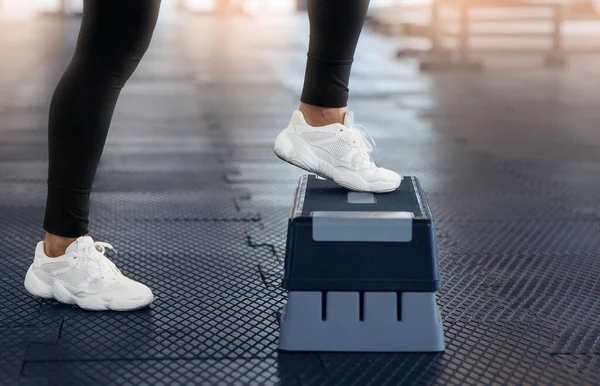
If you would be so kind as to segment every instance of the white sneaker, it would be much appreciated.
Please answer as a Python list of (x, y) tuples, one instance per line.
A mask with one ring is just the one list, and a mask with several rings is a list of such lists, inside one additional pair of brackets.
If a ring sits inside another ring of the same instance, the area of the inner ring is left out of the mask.
[(24, 284), (27, 291), (36, 296), (48, 299), (54, 299), (65, 304), (76, 304), (80, 307), (87, 310), (105, 310), (126, 311), (144, 308), (152, 303), (155, 298), (151, 290), (146, 286), (124, 276), (104, 254), (105, 248), (114, 249), (108, 243), (94, 242), (91, 237), (85, 236), (79, 238), (68, 247), (64, 255), (52, 258), (45, 255), (43, 241), (37, 244), (34, 260), (26, 275)]
[(287, 128), (282, 131), (276, 139), (274, 145), (274, 153), (283, 160), (309, 172), (314, 173), (324, 178), (332, 180), (342, 186), (355, 191), (372, 192), (379, 193), (392, 191), (398, 188), (402, 180), (402, 176), (388, 169), (377, 167), (372, 158), (371, 153), (374, 147), (374, 143), (368, 134), (366, 139), (359, 131), (359, 127), (354, 126), (352, 112), (347, 112), (344, 124), (339, 123), (318, 127), (308, 125), (302, 112), (295, 110)]

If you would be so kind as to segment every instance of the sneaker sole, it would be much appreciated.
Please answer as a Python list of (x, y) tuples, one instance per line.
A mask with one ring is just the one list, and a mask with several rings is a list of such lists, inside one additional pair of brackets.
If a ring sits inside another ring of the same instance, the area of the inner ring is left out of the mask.
[(131, 311), (145, 308), (155, 301), (155, 297), (151, 294), (142, 299), (128, 300), (119, 300), (107, 301), (97, 298), (88, 298), (78, 297), (67, 290), (59, 281), (55, 281), (50, 285), (41, 280), (30, 267), (26, 275), (24, 283), (26, 290), (32, 295), (46, 299), (52, 299), (65, 304), (74, 304), (85, 310), (96, 311), (104, 311), (108, 310), (119, 311)]
[[(285, 162), (326, 179), (331, 180), (348, 189), (361, 192), (386, 193), (396, 190), (399, 186), (391, 183), (383, 182), (379, 182), (367, 183), (358, 173), (342, 167), (335, 167), (327, 162), (315, 156), (313, 152), (308, 148), (304, 147), (298, 152), (293, 144), (287, 137), (286, 133), (282, 132), (277, 138), (274, 145), (274, 153), (277, 157)], [(404, 179), (401, 175), (400, 182)]]

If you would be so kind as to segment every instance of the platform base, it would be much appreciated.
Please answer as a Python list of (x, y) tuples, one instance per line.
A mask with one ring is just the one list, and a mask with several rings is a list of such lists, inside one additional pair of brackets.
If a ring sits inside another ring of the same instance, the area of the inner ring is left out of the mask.
[(442, 321), (436, 302), (435, 293), (419, 292), (406, 292), (398, 295), (394, 292), (366, 292), (361, 295), (359, 292), (333, 292), (291, 291), (288, 295), (288, 301), (282, 313), (281, 320), (279, 344), (280, 349), (288, 351), (368, 352), (442, 352), (445, 347)]

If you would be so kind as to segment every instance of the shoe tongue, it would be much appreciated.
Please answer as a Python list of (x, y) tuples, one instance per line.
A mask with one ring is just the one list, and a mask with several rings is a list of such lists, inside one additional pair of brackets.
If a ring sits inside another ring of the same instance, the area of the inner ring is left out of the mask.
[(343, 124), (347, 127), (353, 127), (354, 123), (354, 115), (352, 111), (347, 111), (346, 115), (345, 116)]
[(66, 252), (67, 253), (74, 252), (76, 253), (80, 251), (85, 247), (87, 246), (94, 245), (94, 242), (92, 238), (88, 236), (82, 236), (77, 239), (67, 247)]

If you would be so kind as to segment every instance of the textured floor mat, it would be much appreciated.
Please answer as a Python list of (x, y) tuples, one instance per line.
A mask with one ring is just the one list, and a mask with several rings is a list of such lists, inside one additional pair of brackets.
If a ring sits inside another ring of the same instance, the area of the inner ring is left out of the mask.
[(475, 221), (471, 222), (451, 221), (439, 221), (437, 226), (442, 232), (447, 233), (452, 241), (458, 245), (476, 250), (493, 252), (540, 251), (557, 251), (566, 253), (575, 252), (588, 252), (593, 253), (600, 250), (600, 234), (598, 222), (582, 220), (546, 220), (540, 221), (524, 219), (511, 221)]
[[(186, 384), (209, 385), (232, 385), (237, 384), (274, 385), (278, 383), (276, 359), (225, 359), (219, 360), (211, 359), (205, 360), (148, 360), (57, 362), (27, 362), (23, 370), (23, 375), (27, 378), (47, 378), (50, 385), (64, 385), (66, 380), (71, 384), (104, 384), (121, 385), (144, 384)], [(298, 382), (288, 384), (302, 386)]]
[(185, 297), (167, 297), (159, 299), (150, 309), (129, 313), (114, 313), (72, 312), (66, 315), (60, 339), (56, 345), (29, 345), (26, 360), (93, 360), (185, 358), (190, 359), (247, 359), (272, 357), (276, 351), (278, 325), (275, 312), (282, 304), (282, 298), (263, 297), (219, 297), (207, 298)]

